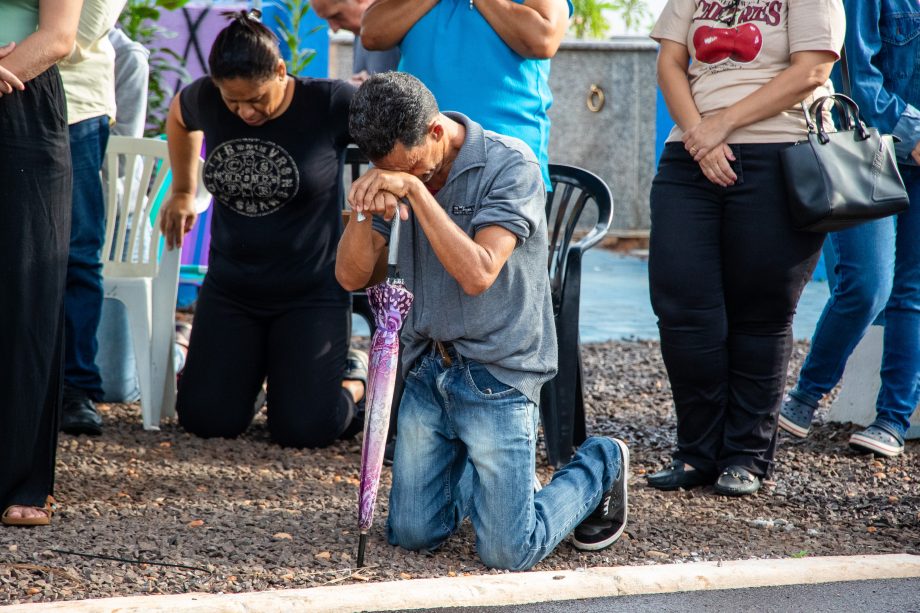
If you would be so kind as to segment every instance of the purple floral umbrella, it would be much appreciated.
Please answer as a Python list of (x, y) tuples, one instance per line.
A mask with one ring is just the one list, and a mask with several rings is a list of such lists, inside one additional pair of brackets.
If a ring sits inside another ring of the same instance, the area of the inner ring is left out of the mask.
[(399, 225), (397, 212), (392, 224), (388, 262), (388, 278), (383, 282), (368, 288), (367, 293), (370, 305), (374, 314), (376, 329), (373, 335), (370, 348), (364, 431), (360, 475), (358, 518), (360, 536), (357, 561), (357, 567), (363, 567), (367, 535), (372, 523), (388, 431), (396, 378), (399, 349), (399, 330), (412, 305), (413, 295), (406, 287), (399, 275), (396, 263)]

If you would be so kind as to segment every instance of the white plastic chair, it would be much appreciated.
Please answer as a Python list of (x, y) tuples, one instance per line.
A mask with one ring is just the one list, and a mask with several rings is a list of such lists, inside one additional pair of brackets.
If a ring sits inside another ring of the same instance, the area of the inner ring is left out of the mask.
[[(161, 206), (168, 198), (171, 186), (171, 174), (166, 140), (111, 136), (108, 142), (105, 163), (108, 177), (124, 176), (124, 187), (120, 190), (116, 181), (109, 181), (106, 190), (106, 238), (102, 253), (104, 290), (105, 297), (120, 300), (126, 307), (137, 366), (144, 430), (158, 430), (161, 418), (175, 415), (176, 379), (173, 357), (175, 338), (175, 311), (181, 250), (162, 247), (159, 220)], [(202, 213), (210, 204), (210, 195), (204, 188), (199, 164), (198, 190), (195, 200), (196, 209)]]

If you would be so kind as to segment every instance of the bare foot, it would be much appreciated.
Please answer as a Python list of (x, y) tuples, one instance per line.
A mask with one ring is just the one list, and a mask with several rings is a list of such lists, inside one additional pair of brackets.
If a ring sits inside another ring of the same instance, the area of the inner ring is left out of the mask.
[(43, 508), (28, 506), (11, 506), (7, 513), (7, 517), (11, 519), (29, 519), (34, 518), (47, 517), (48, 515), (47, 511)]
[(359, 380), (354, 380), (346, 379), (342, 381), (342, 387), (348, 391), (352, 396), (355, 403), (359, 402), (364, 398), (365, 392), (365, 386), (363, 382)]

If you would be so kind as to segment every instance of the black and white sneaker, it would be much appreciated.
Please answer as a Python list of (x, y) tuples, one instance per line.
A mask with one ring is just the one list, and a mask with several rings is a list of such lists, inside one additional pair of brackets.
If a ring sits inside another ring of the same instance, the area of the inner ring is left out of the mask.
[(623, 533), (626, 525), (628, 505), (627, 484), (629, 476), (629, 450), (624, 442), (614, 438), (613, 442), (617, 444), (621, 453), (621, 467), (619, 475), (609, 490), (605, 492), (600, 503), (592, 513), (576, 527), (573, 533), (573, 544), (577, 549), (592, 551), (603, 549), (614, 543)]

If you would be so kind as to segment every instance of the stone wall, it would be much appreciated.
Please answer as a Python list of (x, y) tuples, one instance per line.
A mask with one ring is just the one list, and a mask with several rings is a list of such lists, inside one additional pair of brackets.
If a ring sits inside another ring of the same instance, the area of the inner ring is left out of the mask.
[[(655, 170), (656, 114), (657, 92), (655, 68), (657, 45), (643, 37), (624, 37), (606, 41), (564, 41), (552, 64), (550, 83), (555, 101), (549, 112), (552, 123), (550, 142), (550, 161), (579, 166), (598, 174), (610, 187), (614, 197), (615, 212), (611, 235), (643, 234), (649, 227), (648, 195)], [(352, 42), (350, 35), (337, 34), (330, 39), (329, 70), (331, 77), (347, 78), (351, 72)], [(588, 109), (589, 94), (593, 105), (597, 112)], [(600, 104), (599, 92), (603, 92), (604, 102)]]
[[(552, 64), (550, 81), (555, 101), (549, 112), (552, 123), (549, 152), (551, 161), (579, 166), (598, 174), (610, 186), (614, 199), (613, 234), (647, 230), (649, 226), (648, 196), (655, 169), (656, 112), (657, 92), (655, 69), (657, 44), (644, 38), (621, 38), (608, 41), (564, 41)], [(601, 106), (599, 92), (603, 93), (604, 101)], [(596, 111), (589, 110), (589, 102)]]

